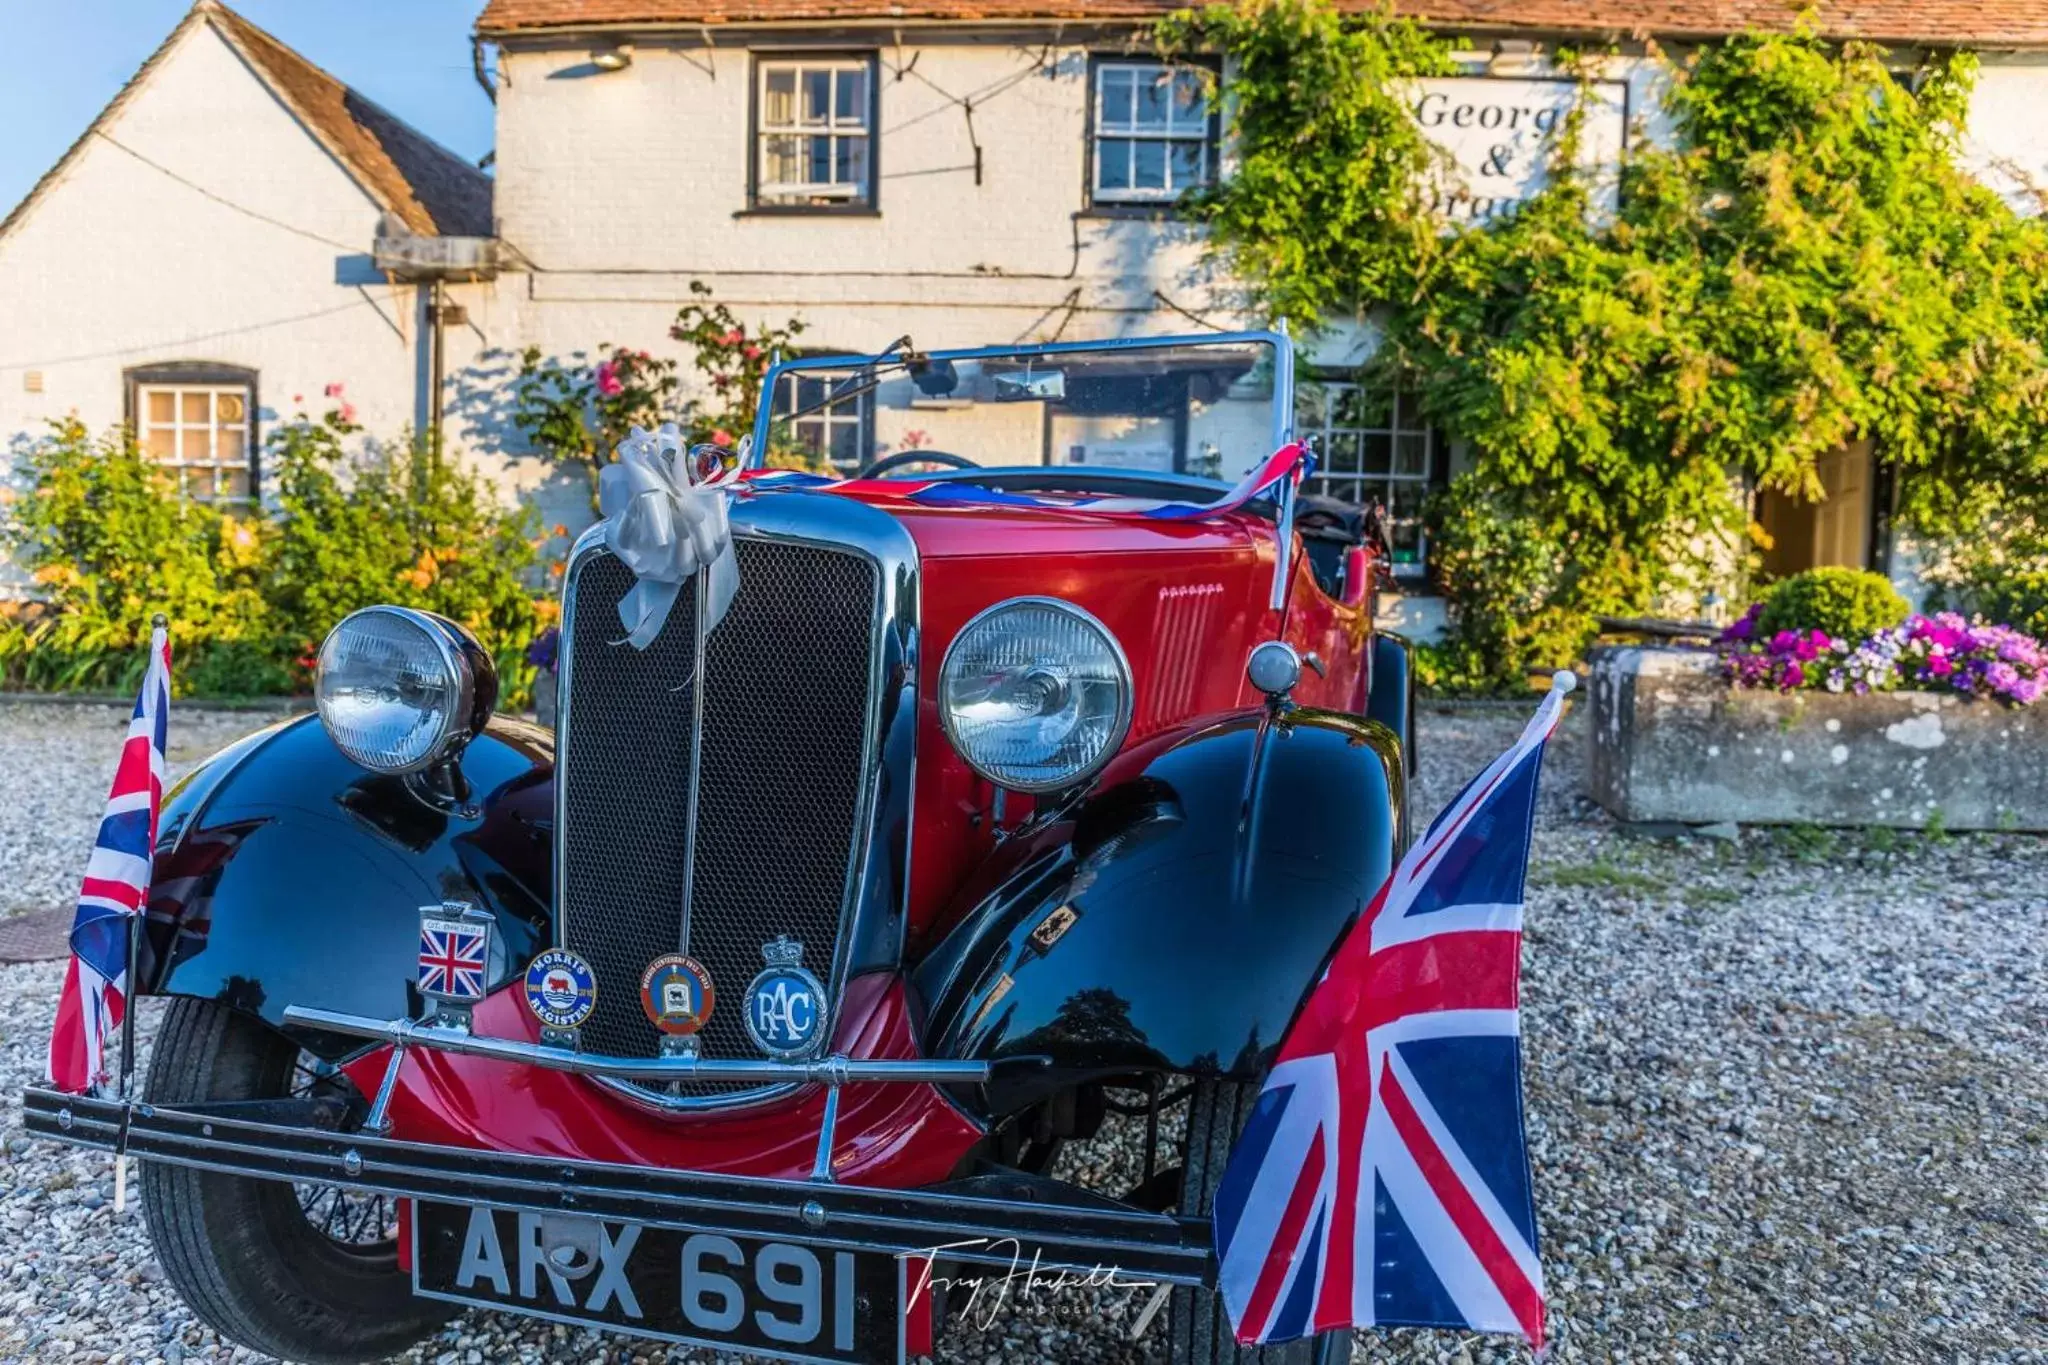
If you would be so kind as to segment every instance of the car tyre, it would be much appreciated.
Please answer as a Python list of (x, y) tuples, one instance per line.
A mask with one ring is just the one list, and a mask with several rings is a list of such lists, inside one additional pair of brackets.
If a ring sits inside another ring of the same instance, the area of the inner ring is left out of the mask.
[[(1348, 1330), (1328, 1332), (1314, 1338), (1274, 1346), (1248, 1347), (1237, 1344), (1220, 1293), (1176, 1287), (1169, 1300), (1168, 1358), (1171, 1365), (1332, 1365), (1349, 1360), (1352, 1333)], [(1255, 1106), (1261, 1086), (1223, 1081), (1197, 1080), (1190, 1095), (1180, 1214), (1208, 1218), (1232, 1147)]]
[[(264, 1353), (309, 1365), (348, 1365), (387, 1358), (430, 1334), (455, 1313), (452, 1305), (412, 1297), (409, 1276), (398, 1267), (395, 1239), (348, 1246), (313, 1226), (292, 1184), (144, 1161), (140, 1175), (142, 1203), (155, 1253), (167, 1277), (194, 1313), (223, 1337)], [(212, 1001), (171, 999), (154, 1047), (146, 1085), (147, 1100), (168, 1106), (204, 1100), (270, 1099), (289, 1095), (300, 1050), (288, 1038), (263, 1024)]]

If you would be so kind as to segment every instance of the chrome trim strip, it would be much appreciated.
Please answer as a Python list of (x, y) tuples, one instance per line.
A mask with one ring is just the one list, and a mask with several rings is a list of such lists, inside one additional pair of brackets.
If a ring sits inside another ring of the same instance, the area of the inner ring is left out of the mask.
[(763, 1081), (789, 1087), (812, 1083), (835, 1086), (851, 1083), (979, 1084), (988, 1080), (993, 1066), (987, 1062), (932, 1059), (866, 1060), (837, 1055), (803, 1060), (672, 1058), (620, 1058), (540, 1044), (485, 1037), (437, 1024), (406, 1019), (385, 1020), (296, 1005), (285, 1008), (283, 1022), (388, 1044), (396, 1048), (419, 1047), (534, 1066), (572, 1074), (650, 1084), (690, 1081), (727, 1082)]
[[(792, 491), (742, 493), (732, 501), (731, 520), (734, 537), (807, 545), (866, 556), (875, 568), (876, 588), (860, 783), (839, 924), (829, 975), (836, 1006), (843, 993), (867, 887), (888, 855), (884, 788), (908, 795), (914, 778), (920, 572), (916, 542), (898, 520), (884, 511), (844, 497)], [(555, 887), (557, 946), (566, 946), (570, 909), (566, 887), (567, 810), (567, 744), (573, 699), (570, 661), (574, 651), (564, 648), (558, 656)], [(597, 1079), (634, 1102), (669, 1113), (756, 1105), (781, 1097), (795, 1083), (780, 1075), (764, 1088), (711, 1096), (675, 1096), (648, 1091), (612, 1075)], [(564, 577), (562, 618), (565, 636), (574, 616), (576, 585), (585, 560), (603, 550), (602, 523), (581, 534), (572, 549)], [(906, 724), (904, 771), (892, 774), (882, 741), (885, 718), (901, 716)], [(705, 684), (705, 639), (700, 608), (695, 687), (695, 754), (700, 758)], [(692, 766), (686, 886), (693, 887), (697, 789), (702, 775)], [(901, 923), (908, 910), (908, 847), (899, 855), (905, 874), (885, 912)], [(680, 947), (686, 951), (690, 891), (686, 889)]]
[(687, 955), (695, 885), (695, 859), (699, 798), (702, 782), (702, 756), (706, 682), (707, 631), (705, 618), (708, 599), (708, 574), (700, 572), (693, 577), (693, 615), (694, 645), (691, 677), (686, 684), (692, 688), (692, 724), (689, 786), (685, 814), (683, 888), (678, 927), (677, 951)]

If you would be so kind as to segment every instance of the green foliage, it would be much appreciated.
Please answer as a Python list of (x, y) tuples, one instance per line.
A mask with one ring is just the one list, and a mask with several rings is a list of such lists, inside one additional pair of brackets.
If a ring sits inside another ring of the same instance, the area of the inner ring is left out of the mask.
[(635, 424), (651, 430), (674, 415), (679, 387), (675, 360), (653, 357), (649, 352), (600, 343), (601, 360), (586, 364), (586, 352), (574, 352), (569, 364), (543, 354), (540, 346), (528, 346), (522, 353), (520, 370), (511, 382), (511, 422), (532, 445), (555, 460), (585, 465), (595, 500), (598, 472), (612, 459), (612, 452)]
[[(567, 361), (545, 356), (538, 346), (527, 347), (512, 385), (511, 422), (534, 447), (555, 460), (580, 464), (589, 476), (594, 506), (599, 474), (633, 425), (652, 430), (667, 421), (677, 421), (689, 442), (734, 447), (752, 428), (767, 372), (776, 353), (786, 353), (805, 326), (793, 317), (778, 327), (762, 324), (749, 329), (725, 304), (709, 302), (711, 289), (699, 281), (691, 281), (692, 300), (681, 307), (669, 331), (672, 339), (688, 346), (705, 396), (683, 400), (676, 360), (603, 342), (596, 351), (603, 358), (591, 363), (585, 351), (572, 352)], [(780, 440), (770, 452), (770, 463), (809, 467), (811, 458)]]
[(526, 581), (537, 557), (528, 513), (505, 510), (488, 487), (426, 441), (380, 450), (369, 458), (350, 461), (341, 443), (354, 429), (331, 416), (318, 422), (302, 418), (278, 430), (268, 446), (276, 475), (279, 518), (270, 595), (298, 662), (308, 661), (334, 622), (362, 607), (384, 602), (434, 612), (466, 626), (491, 650), (498, 663), (502, 695), (515, 705), (529, 694), (532, 677), (522, 655), (537, 626), (537, 607)]
[(141, 456), (125, 432), (93, 441), (75, 421), (62, 423), (28, 455), (24, 471), (29, 488), (4, 529), (44, 600), (0, 620), (0, 683), (13, 688), (123, 692), (138, 685), (152, 613), (169, 618), (177, 694), (232, 697), (285, 692), (305, 686), (318, 642), (341, 616), (365, 604), (390, 602), (438, 612), (470, 627), (498, 658), (505, 704), (522, 704), (533, 680), (522, 655), (543, 610), (524, 582), (536, 558), (521, 515), (503, 509), (489, 489), (425, 443), (350, 462), (341, 443), (357, 430), (334, 411), (319, 421), (300, 416), (272, 433), (266, 463), (276, 477), (278, 520), (182, 501), (161, 468)]
[[(692, 349), (693, 363), (711, 394), (709, 402), (692, 402), (688, 414), (688, 439), (733, 448), (740, 437), (752, 431), (768, 370), (777, 354), (788, 355), (805, 325), (794, 317), (778, 327), (762, 324), (750, 330), (724, 303), (709, 303), (710, 288), (698, 281), (691, 281), (692, 301), (680, 308), (669, 335)], [(796, 467), (808, 467), (809, 460), (799, 460)], [(776, 450), (788, 443), (775, 441)]]
[(1438, 678), (1418, 677), (1426, 687), (1464, 694), (1522, 691), (1531, 669), (1565, 667), (1579, 659), (1594, 636), (1596, 615), (1627, 613), (1642, 594), (1640, 556), (1618, 537), (1574, 525), (1550, 526), (1541, 507), (1518, 491), (1493, 488), (1481, 477), (1462, 475), (1432, 501), (1433, 571), (1449, 605), (1453, 637), (1431, 662), (1443, 671)]
[(1825, 567), (1794, 574), (1776, 585), (1766, 597), (1755, 628), (1759, 638), (1767, 638), (1781, 631), (1805, 632), (1819, 630), (1839, 641), (1862, 642), (1881, 631), (1904, 622), (1910, 607), (1885, 576), (1870, 572), (1836, 567)]
[(1306, 0), (1257, 0), (1243, 5), (1217, 5), (1167, 18), (1158, 35), (1168, 53), (1223, 52), (1233, 64), (1228, 97), (1238, 162), (1230, 177), (1186, 205), (1228, 249), (1239, 275), (1256, 283), (1267, 311), (1309, 328), (1412, 289), (1410, 270), (1435, 233), (1427, 187), (1435, 156), (1411, 118), (1397, 86), (1414, 77), (1453, 74), (1448, 46), (1414, 23), (1378, 11), (1342, 19), (1331, 5)]
[(70, 690), (123, 690), (138, 683), (152, 614), (169, 616), (174, 651), (202, 665), (210, 648), (265, 645), (273, 626), (260, 589), (265, 528), (241, 516), (178, 499), (163, 469), (143, 458), (125, 432), (94, 441), (74, 418), (52, 424), (51, 434), (26, 453), (23, 471), (27, 491), (9, 516), (8, 537), (44, 599), (43, 608), (0, 623), (0, 683), (10, 686)]
[(1956, 544), (1932, 575), (1938, 583), (1930, 604), (1981, 616), (1995, 624), (2006, 624), (2039, 638), (2048, 639), (2048, 515), (2035, 515), (2022, 500), (2007, 503), (2005, 512), (1987, 514), (1977, 525), (1976, 533)]
[[(1793, 35), (1742, 35), (1702, 47), (1670, 71), (1671, 148), (1636, 143), (1624, 168), (1618, 208), (1603, 214), (1575, 163), (1576, 119), (1567, 120), (1546, 188), (1511, 216), (1474, 228), (1444, 222), (1423, 190), (1431, 164), (1397, 94), (1402, 78), (1443, 68), (1448, 43), (1379, 13), (1340, 18), (1326, 0), (1258, 0), (1242, 9), (1180, 16), (1160, 28), (1168, 50), (1209, 45), (1232, 65), (1230, 133), (1245, 168), (1194, 203), (1219, 257), (1265, 312), (1311, 331), (1340, 316), (1371, 314), (1385, 340), (1375, 364), (1419, 394), (1427, 416), (1473, 452), (1473, 483), (1568, 564), (1500, 579), (1453, 568), (1445, 582), (1459, 633), (1507, 674), (1538, 660), (1532, 645), (1585, 634), (1603, 609), (1635, 613), (1737, 549), (1730, 477), (1810, 498), (1819, 494), (1815, 460), (1853, 438), (1871, 437), (1901, 472), (1901, 519), (1926, 535), (1966, 534), (1986, 510), (1981, 488), (2048, 489), (2048, 224), (2019, 218), (1955, 163), (1974, 65), (1968, 54), (1943, 54), (1902, 82), (1876, 48)], [(1439, 503), (1436, 538), (1480, 537), (1453, 524), (1478, 495), (1462, 494)], [(1551, 625), (1517, 632), (1536, 582)]]

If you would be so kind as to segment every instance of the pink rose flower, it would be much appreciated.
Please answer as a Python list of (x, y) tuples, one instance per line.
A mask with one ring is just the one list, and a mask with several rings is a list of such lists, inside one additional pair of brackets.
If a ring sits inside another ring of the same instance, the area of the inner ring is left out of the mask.
[(595, 382), (598, 392), (605, 397), (615, 397), (623, 392), (624, 384), (618, 377), (615, 365), (610, 360), (599, 364), (595, 370)]
[(328, 398), (338, 398), (342, 396), (344, 391), (344, 384), (337, 382), (326, 384), (323, 395)]

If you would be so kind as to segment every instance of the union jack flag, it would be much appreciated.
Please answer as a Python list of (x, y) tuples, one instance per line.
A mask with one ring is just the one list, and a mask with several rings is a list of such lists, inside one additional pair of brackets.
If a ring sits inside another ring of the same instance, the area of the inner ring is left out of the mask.
[(80, 1094), (108, 1083), (107, 1044), (121, 1026), (130, 994), (131, 930), (148, 897), (164, 775), (169, 701), (170, 653), (166, 628), (159, 623), (152, 631), (148, 663), (94, 847), (82, 884), (70, 938), (72, 952), (61, 994), (50, 1046), (49, 1068), (54, 1087)]
[(422, 919), (418, 972), (418, 988), (422, 993), (458, 1000), (481, 1000), (485, 994), (488, 945), (488, 925), (473, 926), (451, 919)]
[(1521, 1102), (1518, 977), (1525, 879), (1541, 755), (1575, 680), (1562, 673), (1518, 741), (1475, 779), (1410, 848), (1338, 950), (1295, 1021), (1225, 1169), (1213, 1209), (1220, 1289), (1241, 1343), (1281, 1342), (1349, 1326), (1435, 1326), (1518, 1332), (1542, 1347), (1544, 1303)]

